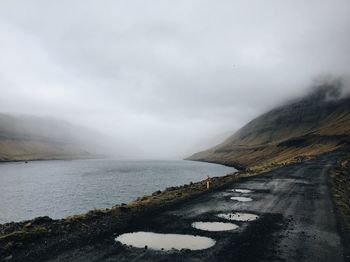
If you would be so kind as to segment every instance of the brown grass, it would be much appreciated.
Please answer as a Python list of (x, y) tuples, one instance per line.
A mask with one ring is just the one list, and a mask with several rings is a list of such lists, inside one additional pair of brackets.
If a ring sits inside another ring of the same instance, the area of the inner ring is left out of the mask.
[(59, 146), (52, 143), (39, 141), (29, 140), (22, 140), (0, 139), (0, 161), (18, 161), (33, 160), (56, 159), (60, 159), (83, 158), (88, 156), (87, 153), (71, 145), (65, 145)]

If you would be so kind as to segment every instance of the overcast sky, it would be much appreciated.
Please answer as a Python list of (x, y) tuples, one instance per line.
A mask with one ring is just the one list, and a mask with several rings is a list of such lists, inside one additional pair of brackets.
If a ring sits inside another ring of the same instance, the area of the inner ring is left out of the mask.
[(209, 1), (203, 0), (93, 1), (81, 0), (31, 1), (1, 0), (0, 8), (0, 111), (58, 117), (85, 126), (91, 127), (128, 143), (140, 153), (137, 157), (158, 158), (178, 158), (194, 152), (231, 133), (262, 112), (304, 92), (314, 77), (321, 74), (350, 75), (350, 0), (275, 0)]

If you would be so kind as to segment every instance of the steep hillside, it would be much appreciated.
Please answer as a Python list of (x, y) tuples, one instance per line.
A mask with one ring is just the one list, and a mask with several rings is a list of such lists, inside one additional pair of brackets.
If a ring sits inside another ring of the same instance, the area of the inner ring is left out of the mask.
[(350, 97), (341, 97), (341, 88), (336, 85), (330, 85), (328, 84), (317, 87), (308, 96), (272, 110), (251, 121), (237, 132), (222, 143), (208, 150), (197, 153), (187, 159), (191, 160), (206, 161), (220, 163), (241, 168), (247, 167), (252, 168), (259, 166), (263, 163), (265, 165), (288, 162), (292, 160), (308, 157), (335, 150), (338, 148), (350, 145)]
[(83, 138), (89, 131), (60, 120), (48, 118), (43, 118), (31, 116), (19, 115), (0, 114), (0, 161), (30, 160), (45, 159), (68, 159), (93, 157), (87, 150), (84, 144)]

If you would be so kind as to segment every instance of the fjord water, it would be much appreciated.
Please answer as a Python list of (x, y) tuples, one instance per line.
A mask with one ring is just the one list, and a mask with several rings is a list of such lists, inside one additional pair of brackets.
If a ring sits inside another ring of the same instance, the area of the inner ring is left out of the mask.
[(139, 197), (167, 187), (203, 180), (208, 176), (221, 176), (235, 171), (234, 168), (214, 164), (188, 161), (129, 161), (100, 159), (95, 160), (53, 161), (34, 161), (26, 164), (22, 162), (0, 164), (0, 224), (12, 221), (20, 221), (30, 219), (39, 216), (49, 216), (53, 218), (62, 218), (66, 216), (81, 213), (96, 208), (107, 208), (117, 204), (126, 203)]

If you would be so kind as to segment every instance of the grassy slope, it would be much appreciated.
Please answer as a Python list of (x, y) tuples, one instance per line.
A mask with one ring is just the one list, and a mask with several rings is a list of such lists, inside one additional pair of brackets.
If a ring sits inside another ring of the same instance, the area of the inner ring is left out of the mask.
[(0, 161), (9, 161), (32, 160), (55, 159), (61, 159), (82, 158), (90, 156), (87, 152), (71, 145), (59, 145), (43, 141), (27, 140), (22, 140), (0, 139)]
[(253, 120), (228, 139), (221, 144), (215, 147), (205, 151), (197, 153), (188, 158), (190, 160), (213, 162), (240, 167), (246, 167), (252, 169), (259, 169), (271, 165), (280, 164), (284, 164), (319, 155), (328, 152), (333, 151), (350, 144), (350, 98), (346, 98), (335, 100), (326, 100), (321, 94), (312, 94), (310, 96), (285, 106), (273, 110)]
[(60, 120), (23, 115), (18, 115), (0, 114), (0, 161), (32, 160), (45, 159), (66, 159), (87, 157), (90, 155), (79, 145), (83, 144), (79, 140), (79, 136), (87, 132), (87, 131), (80, 127), (71, 125), (68, 123)]

